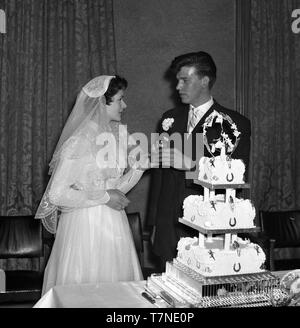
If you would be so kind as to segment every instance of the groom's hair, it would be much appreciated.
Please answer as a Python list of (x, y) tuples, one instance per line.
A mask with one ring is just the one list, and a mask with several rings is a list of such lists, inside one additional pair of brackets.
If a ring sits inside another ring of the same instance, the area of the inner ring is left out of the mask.
[(111, 79), (107, 90), (104, 95), (106, 100), (106, 104), (109, 105), (112, 101), (113, 96), (118, 93), (119, 90), (124, 90), (127, 88), (128, 84), (127, 80), (124, 78), (118, 75), (115, 75), (115, 77)]
[(195, 67), (197, 73), (200, 78), (207, 76), (209, 77), (209, 88), (211, 89), (214, 84), (216, 80), (216, 75), (217, 69), (214, 61), (212, 57), (207, 53), (202, 51), (196, 52), (188, 53), (175, 57), (171, 64), (170, 68), (172, 72), (176, 75), (180, 70), (184, 66)]

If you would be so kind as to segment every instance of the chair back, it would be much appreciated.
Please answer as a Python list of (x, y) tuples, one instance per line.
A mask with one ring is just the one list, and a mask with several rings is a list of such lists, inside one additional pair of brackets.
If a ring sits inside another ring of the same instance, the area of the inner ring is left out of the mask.
[(11, 258), (28, 258), (39, 257), (43, 256), (43, 250), (42, 227), (40, 220), (34, 219), (34, 216), (0, 216), (0, 258), (4, 259)]
[(295, 247), (300, 246), (300, 210), (289, 210), (287, 211), (273, 211), (275, 212), (261, 211), (260, 213), (261, 227), (263, 232), (271, 239), (275, 239), (275, 247)]
[[(139, 212), (135, 212), (133, 213), (127, 213), (128, 220), (132, 233), (135, 246), (140, 262), (142, 272), (145, 280), (153, 273), (159, 272), (159, 270), (156, 266), (150, 265), (149, 267), (149, 258), (146, 256), (149, 256), (149, 249), (150, 235), (147, 231), (143, 231), (141, 218)], [(143, 246), (145, 241), (145, 247)]]
[(0, 259), (16, 258), (17, 259), (26, 258), (37, 259), (38, 266), (38, 270), (34, 269), (28, 269), (18, 268), (11, 270), (4, 270), (5, 277), (4, 286), (5, 290), (0, 295), (0, 305), (10, 306), (11, 304), (22, 303), (30, 304), (34, 303), (40, 298), (43, 279), (43, 268), (41, 265), (44, 256), (43, 231), (41, 221), (34, 219), (34, 216), (30, 215), (28, 216), (0, 216)]

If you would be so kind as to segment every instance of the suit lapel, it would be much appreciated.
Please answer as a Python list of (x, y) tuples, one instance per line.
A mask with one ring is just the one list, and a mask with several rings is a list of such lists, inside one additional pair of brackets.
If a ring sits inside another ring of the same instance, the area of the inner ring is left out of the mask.
[(188, 117), (189, 107), (190, 106), (186, 105), (180, 108), (180, 110), (179, 115), (175, 118), (176, 124), (176, 126), (174, 126), (174, 131), (179, 133), (183, 135), (183, 134), (187, 132), (187, 125)]

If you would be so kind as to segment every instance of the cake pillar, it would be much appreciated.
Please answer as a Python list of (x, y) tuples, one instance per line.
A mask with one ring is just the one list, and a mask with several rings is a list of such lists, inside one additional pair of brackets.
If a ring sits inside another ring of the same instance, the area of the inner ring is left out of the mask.
[(199, 247), (204, 248), (204, 235), (201, 233), (199, 233)]
[(230, 233), (226, 233), (225, 235), (224, 246), (224, 250), (230, 250), (231, 235)]
[(213, 243), (212, 235), (213, 234), (209, 233), (207, 235), (206, 241), (211, 243), (212, 241)]
[(210, 197), (209, 196), (209, 189), (205, 187), (204, 188), (204, 201), (207, 201), (208, 202)]
[(226, 155), (225, 146), (223, 145), (220, 151), (220, 157), (225, 163), (226, 159)]
[(231, 237), (231, 242), (234, 243), (237, 239), (237, 234), (232, 234)]
[(236, 191), (235, 189), (227, 188), (226, 191), (226, 202), (229, 202), (230, 196), (234, 199), (235, 199), (236, 195)]

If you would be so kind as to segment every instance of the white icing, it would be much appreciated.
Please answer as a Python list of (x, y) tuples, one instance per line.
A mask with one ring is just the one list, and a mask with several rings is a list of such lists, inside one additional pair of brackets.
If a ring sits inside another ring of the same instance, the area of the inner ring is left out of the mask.
[(254, 220), (256, 211), (250, 200), (246, 199), (246, 200), (237, 198), (233, 199), (232, 203), (223, 201), (225, 195), (217, 195), (210, 201), (203, 201), (203, 196), (191, 195), (183, 201), (183, 214), (185, 219), (200, 227), (208, 229), (232, 229), (251, 228), (255, 227)]
[(206, 276), (217, 276), (241, 274), (254, 273), (263, 271), (262, 266), (264, 263), (266, 258), (262, 249), (259, 245), (252, 243), (248, 240), (243, 240), (238, 237), (236, 241), (239, 245), (239, 247), (235, 247), (231, 245), (230, 250), (226, 251), (223, 249), (224, 237), (213, 237), (214, 244), (205, 243), (205, 247), (201, 247), (195, 242), (195, 238), (181, 238), (178, 244), (178, 251), (177, 260), (199, 273)]
[(226, 158), (219, 156), (213, 158), (203, 157), (199, 160), (199, 174), (198, 178), (200, 181), (204, 181), (208, 183), (215, 184), (241, 184), (245, 183), (244, 178), (245, 166), (242, 160), (236, 159), (226, 160)]

